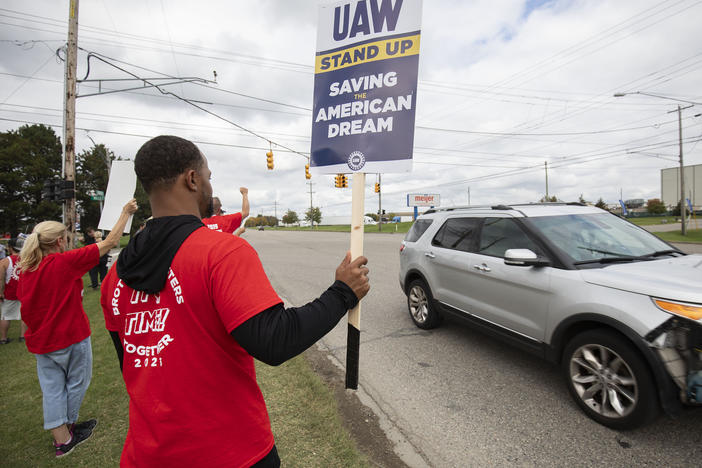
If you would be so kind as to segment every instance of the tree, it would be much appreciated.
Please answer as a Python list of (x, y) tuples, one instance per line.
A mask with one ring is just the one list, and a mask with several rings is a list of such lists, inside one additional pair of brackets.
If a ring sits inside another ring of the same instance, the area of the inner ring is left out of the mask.
[(378, 218), (378, 214), (374, 213), (366, 213), (365, 216), (371, 217), (373, 220), (377, 222), (379, 217)]
[(584, 198), (583, 194), (581, 193), (579, 197), (578, 202), (582, 204), (587, 204), (587, 202)]
[(250, 217), (246, 219), (245, 225), (246, 227), (265, 226), (277, 226), (278, 222), (277, 218), (274, 216), (266, 216), (259, 214), (255, 217)]
[(556, 196), (555, 195), (549, 197), (545, 196), (540, 199), (540, 202), (557, 202), (558, 200)]
[(286, 213), (287, 214), (283, 215), (282, 220), (284, 224), (294, 224), (299, 222), (298, 214), (294, 211), (289, 209)]
[(657, 198), (647, 200), (647, 212), (653, 214), (662, 214), (666, 212), (666, 208), (662, 201)]
[(601, 197), (600, 197), (596, 203), (595, 206), (601, 209), (603, 209), (607, 210), (607, 205)]
[(313, 207), (309, 209), (308, 209), (305, 214), (305, 220), (311, 223), (312, 224), (316, 223), (317, 224), (321, 223), (321, 218), (322, 216), (321, 211), (319, 207)]
[(77, 154), (76, 159), (76, 201), (77, 209), (80, 214), (81, 225), (81, 229), (84, 230), (91, 227), (96, 229), (100, 218), (100, 201), (91, 200), (89, 193), (96, 191), (100, 191), (105, 192), (107, 188), (108, 177), (108, 173), (111, 163), (115, 158), (114, 154), (102, 144), (97, 144), (90, 149)]
[(0, 132), (0, 232), (10, 232), (13, 237), (20, 232), (30, 232), (37, 223), (46, 220), (60, 220), (62, 211), (59, 203), (40, 199), (45, 179), (60, 177), (62, 154), (62, 146), (60, 140), (51, 128), (43, 125), (25, 125), (14, 131)]

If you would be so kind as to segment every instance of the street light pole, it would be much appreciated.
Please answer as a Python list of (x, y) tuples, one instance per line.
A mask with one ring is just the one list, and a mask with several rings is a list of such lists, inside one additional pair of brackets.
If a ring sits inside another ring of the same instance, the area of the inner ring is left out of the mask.
[(548, 170), (547, 161), (544, 161), (545, 175), (545, 182), (546, 202), (547, 202), (551, 201), (549, 199), (548, 180)]
[[(685, 189), (684, 173), (683, 150), (682, 127), (681, 111), (683, 108), (678, 104), (676, 110), (667, 113), (678, 112), (679, 136), (679, 153), (680, 175), (680, 203), (681, 225), (681, 235), (686, 236), (686, 212)], [(645, 92), (639, 91), (635, 92), (619, 92), (614, 94), (614, 97), (622, 97), (631, 94), (637, 94), (691, 104), (685, 108), (691, 107), (694, 105), (702, 105), (702, 103)]]

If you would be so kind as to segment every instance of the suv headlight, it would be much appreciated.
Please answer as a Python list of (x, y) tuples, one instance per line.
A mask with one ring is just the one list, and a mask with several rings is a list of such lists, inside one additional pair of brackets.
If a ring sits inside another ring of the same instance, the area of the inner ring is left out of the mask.
[(686, 303), (675, 302), (667, 300), (652, 298), (657, 307), (667, 312), (693, 320), (698, 320), (702, 319), (702, 306)]

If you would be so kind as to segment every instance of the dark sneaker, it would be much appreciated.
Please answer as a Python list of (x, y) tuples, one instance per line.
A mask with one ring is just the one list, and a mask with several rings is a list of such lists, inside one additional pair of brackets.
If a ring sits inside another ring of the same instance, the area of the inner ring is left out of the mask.
[(98, 423), (97, 419), (91, 419), (77, 423), (72, 424), (69, 428), (70, 432), (83, 431), (90, 431), (92, 432)]
[(6, 338), (8, 339), (0, 340), (0, 344), (7, 344), (11, 342), (12, 341), (11, 338)]
[(92, 433), (92, 429), (86, 429), (82, 430), (75, 430), (72, 434), (71, 440), (67, 443), (63, 444), (57, 444), (54, 442), (55, 451), (55, 455), (57, 458), (65, 456), (69, 454), (75, 447), (84, 442), (91, 437)]

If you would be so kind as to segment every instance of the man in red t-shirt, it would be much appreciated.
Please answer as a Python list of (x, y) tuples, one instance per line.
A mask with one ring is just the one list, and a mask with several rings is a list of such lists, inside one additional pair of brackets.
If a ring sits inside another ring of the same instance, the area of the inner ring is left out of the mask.
[(208, 228), (217, 231), (231, 233), (238, 235), (242, 233), (244, 229), (242, 225), (243, 219), (249, 216), (250, 208), (248, 197), (248, 188), (244, 187), (240, 187), (240, 192), (242, 195), (242, 212), (229, 215), (224, 215), (219, 197), (212, 197), (213, 215), (207, 218), (203, 218), (202, 221)]
[(130, 423), (120, 463), (122, 467), (280, 467), (265, 403), (256, 381), (253, 358), (275, 366), (305, 350), (328, 332), (369, 290), (365, 257), (351, 261), (349, 252), (336, 271), (336, 280), (318, 299), (298, 308), (285, 308), (266, 276), (255, 250), (243, 239), (205, 228), (201, 218), (211, 213), (212, 188), (206, 159), (192, 142), (173, 136), (159, 136), (145, 143), (135, 156), (135, 171), (149, 198), (154, 218), (132, 238), (103, 283), (101, 301), (107, 327), (114, 342), (130, 401)]

